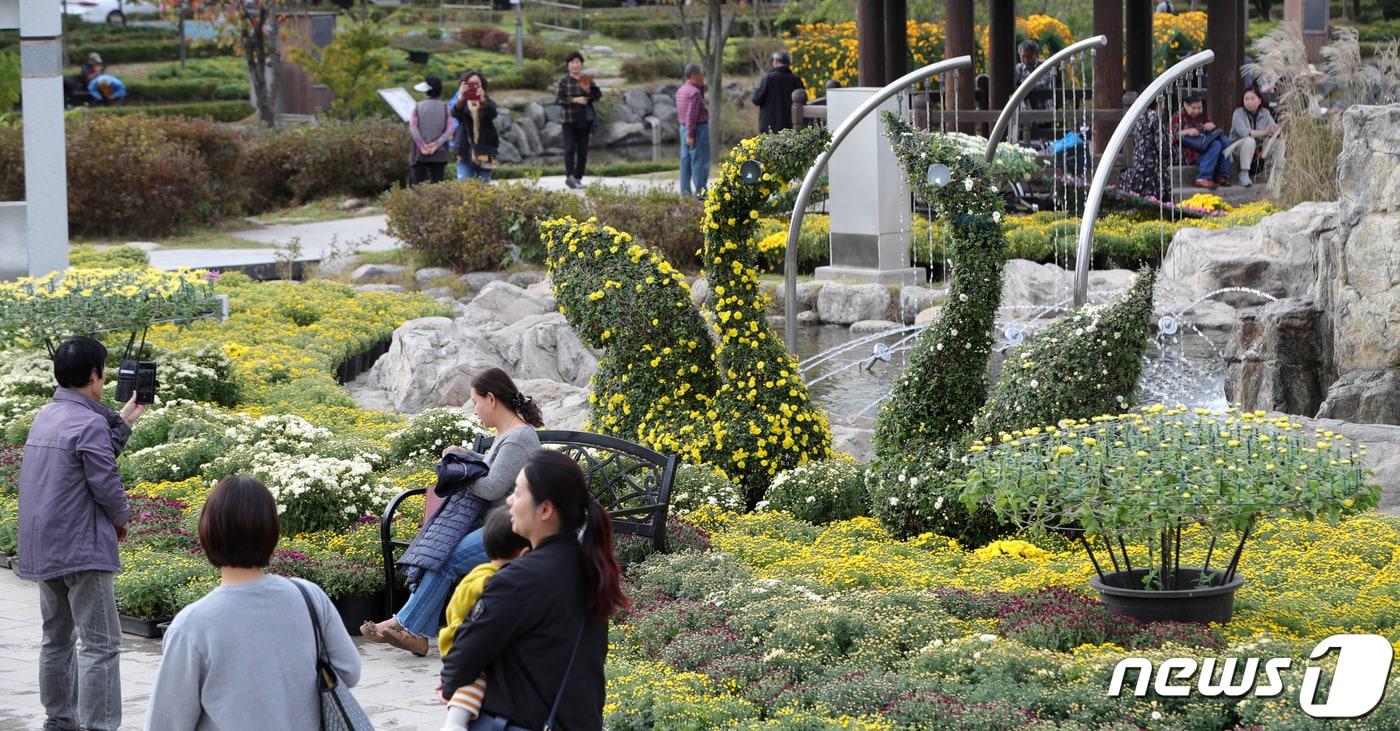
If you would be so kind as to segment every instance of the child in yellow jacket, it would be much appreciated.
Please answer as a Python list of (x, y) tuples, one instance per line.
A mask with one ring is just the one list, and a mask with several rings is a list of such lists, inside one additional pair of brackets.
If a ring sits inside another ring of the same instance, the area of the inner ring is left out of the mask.
[[(446, 607), (447, 625), (439, 631), (439, 648), (442, 656), (446, 656), (450, 650), (459, 626), (467, 619), (484, 589), (485, 583), (491, 578), (508, 562), (528, 552), (530, 545), (527, 540), (512, 531), (509, 511), (502, 506), (489, 512), (483, 527), (483, 546), (490, 561), (479, 565), (461, 579)], [(448, 705), (448, 716), (443, 731), (465, 731), (469, 722), (479, 716), (487, 681), (484, 672), (471, 685), (458, 689)]]

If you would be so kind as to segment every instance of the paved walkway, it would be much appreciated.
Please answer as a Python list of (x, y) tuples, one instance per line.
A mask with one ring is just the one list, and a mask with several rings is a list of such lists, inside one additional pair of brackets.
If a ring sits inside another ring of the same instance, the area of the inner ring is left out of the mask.
[[(355, 639), (363, 661), (362, 681), (353, 691), (377, 729), (440, 730), (445, 713), (432, 697), (441, 663), (435, 651), (425, 658), (417, 658), (400, 650)], [(0, 729), (38, 729), (45, 719), (39, 698), (37, 664), (41, 636), (38, 587), (34, 583), (22, 581), (9, 569), (0, 569)], [(143, 729), (148, 700), (160, 660), (161, 642), (124, 635), (121, 660), (123, 711), (122, 728)]]
[[(311, 223), (280, 225), (229, 233), (234, 237), (266, 245), (266, 249), (159, 249), (148, 253), (152, 266), (167, 270), (186, 268), (222, 269), (277, 263), (277, 247), (298, 238), (301, 248), (298, 261), (318, 262), (338, 248), (344, 250), (349, 244), (360, 250), (383, 251), (398, 248), (401, 242), (385, 233), (386, 216), (378, 215)], [(588, 181), (640, 191), (655, 189), (677, 189), (677, 175), (663, 179), (631, 178), (596, 178)], [(539, 178), (538, 185), (545, 190), (568, 191), (563, 175)]]

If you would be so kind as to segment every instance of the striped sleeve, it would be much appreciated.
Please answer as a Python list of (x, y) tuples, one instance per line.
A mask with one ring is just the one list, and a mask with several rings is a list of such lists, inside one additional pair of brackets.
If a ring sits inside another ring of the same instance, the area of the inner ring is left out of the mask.
[(449, 704), (450, 708), (460, 708), (467, 712), (469, 719), (474, 719), (480, 715), (480, 710), (483, 704), (486, 687), (486, 676), (483, 672), (474, 682), (467, 686), (463, 686), (455, 691)]

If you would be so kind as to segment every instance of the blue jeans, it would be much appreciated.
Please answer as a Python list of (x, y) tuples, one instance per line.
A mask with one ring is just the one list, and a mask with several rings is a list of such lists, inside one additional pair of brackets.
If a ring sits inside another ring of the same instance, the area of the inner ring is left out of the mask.
[(489, 183), (493, 170), (482, 167), (471, 161), (458, 158), (456, 162), (456, 174), (459, 181), (475, 178)]
[(1187, 149), (1199, 151), (1197, 179), (1211, 179), (1230, 176), (1230, 158), (1223, 153), (1228, 141), (1223, 132), (1218, 128), (1210, 132), (1195, 136), (1183, 136), (1179, 138), (1181, 145)]
[(708, 123), (700, 123), (695, 126), (695, 143), (693, 147), (687, 143), (688, 131), (683, 124), (680, 129), (681, 141), (680, 180), (680, 191), (682, 196), (705, 191), (707, 186), (710, 169), (710, 144)]
[(114, 730), (119, 727), (122, 713), (119, 658), (121, 630), (114, 592), (114, 573), (100, 571), (82, 571), (39, 582), (42, 637), (39, 664), (39, 692), (48, 717), (43, 728)]
[(432, 638), (436, 633), (444, 606), (454, 590), (458, 579), (480, 564), (488, 560), (483, 544), (481, 528), (466, 535), (449, 556), (447, 563), (441, 571), (425, 571), (421, 581), (404, 606), (395, 616), (401, 626), (415, 635)]

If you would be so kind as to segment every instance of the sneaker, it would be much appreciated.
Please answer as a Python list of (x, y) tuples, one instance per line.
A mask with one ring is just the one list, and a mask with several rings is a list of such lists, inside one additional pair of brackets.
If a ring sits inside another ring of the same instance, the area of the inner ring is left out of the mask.
[(1195, 186), (1209, 190), (1213, 189), (1217, 186), (1211, 179), (1199, 178), (1194, 181)]
[(565, 182), (566, 186), (572, 189), (576, 189), (581, 187), (581, 183), (577, 179), (570, 175), (571, 176), (566, 176)]
[(1239, 183), (1241, 186), (1248, 187), (1252, 186), (1252, 181), (1248, 171), (1241, 171), (1239, 175)]

